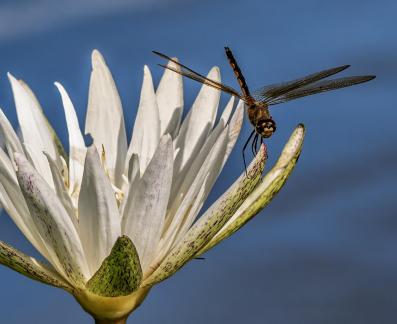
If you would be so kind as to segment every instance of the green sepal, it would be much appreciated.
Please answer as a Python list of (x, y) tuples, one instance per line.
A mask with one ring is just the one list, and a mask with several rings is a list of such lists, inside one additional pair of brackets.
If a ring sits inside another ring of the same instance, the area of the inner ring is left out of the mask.
[(25, 254), (9, 245), (4, 242), (0, 241), (0, 264), (1, 264), (30, 278), (41, 282), (50, 285), (67, 290), (68, 291), (72, 291), (72, 287), (52, 269), (52, 267), (37, 260)]
[(115, 297), (128, 295), (138, 289), (142, 279), (142, 271), (137, 251), (131, 239), (127, 236), (123, 235), (117, 239), (108, 257), (103, 262), (99, 269), (87, 283), (86, 287), (91, 292), (98, 295), (106, 297)]
[(217, 234), (212, 240), (197, 253), (196, 257), (201, 255), (225, 239), (232, 235), (256, 215), (264, 208), (266, 207), (283, 186), (288, 178), (291, 174), (299, 158), (302, 148), (305, 133), (305, 129), (303, 125), (299, 124), (290, 137), (282, 152), (280, 157), (273, 168), (268, 172), (261, 182), (240, 207), (232, 219)]

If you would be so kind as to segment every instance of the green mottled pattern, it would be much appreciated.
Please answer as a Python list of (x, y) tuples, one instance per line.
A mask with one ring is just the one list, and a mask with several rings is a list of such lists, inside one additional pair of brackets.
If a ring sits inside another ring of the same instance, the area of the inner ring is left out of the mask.
[(246, 176), (245, 172), (222, 197), (214, 204), (215, 208), (210, 208), (197, 222), (188, 232), (182, 242), (176, 246), (161, 264), (157, 270), (143, 283), (146, 286), (152, 285), (166, 279), (182, 267), (187, 262), (194, 257), (197, 252), (210, 241), (215, 234), (219, 231), (235, 212), (254, 189), (259, 182), (264, 166), (266, 159), (266, 151), (263, 145), (258, 155), (248, 168)]
[(71, 291), (72, 288), (62, 279), (53, 271), (49, 269), (47, 265), (43, 264), (1, 241), (0, 242), (0, 263), (30, 278), (41, 282), (46, 284), (65, 289), (66, 290)]
[(260, 184), (252, 193), (245, 203), (240, 208), (236, 214), (238, 215), (235, 220), (229, 223), (200, 251), (195, 255), (198, 256), (204, 253), (226, 238), (230, 236), (238, 230), (270, 203), (272, 199), (282, 187), (294, 168), (300, 155), (303, 143), (304, 135), (304, 125), (299, 125), (291, 136), (275, 166), (269, 171)]
[(125, 296), (130, 294), (138, 288), (142, 279), (142, 271), (138, 255), (134, 244), (128, 236), (122, 235), (124, 236), (119, 237), (112, 249), (110, 254), (103, 262), (100, 268), (88, 282), (87, 285), (88, 290), (98, 295), (106, 297), (110, 297)]

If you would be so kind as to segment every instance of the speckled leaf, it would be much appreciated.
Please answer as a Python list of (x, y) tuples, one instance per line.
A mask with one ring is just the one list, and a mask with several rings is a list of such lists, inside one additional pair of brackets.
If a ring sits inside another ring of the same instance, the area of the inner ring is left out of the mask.
[(284, 148), (279, 159), (275, 165), (266, 175), (258, 186), (250, 195), (233, 216), (225, 225), (219, 233), (200, 251), (195, 255), (198, 256), (207, 251), (224, 239), (230, 236), (244, 225), (270, 203), (272, 199), (282, 187), (294, 168), (301, 152), (304, 136), (304, 125), (299, 125), (293, 133)]
[(255, 187), (260, 179), (261, 174), (263, 170), (266, 158), (266, 151), (263, 144), (259, 153), (247, 170), (247, 176), (244, 172), (237, 180), (207, 211), (193, 226), (186, 234), (184, 238), (175, 246), (156, 270), (144, 282), (144, 286), (149, 286), (159, 282), (167, 278), (177, 271), (187, 262), (194, 257), (199, 250), (212, 239), (212, 238), (232, 216)]
[(21, 252), (5, 243), (0, 240), (0, 264), (2, 264), (30, 278), (41, 282), (46, 284), (65, 289), (70, 291), (72, 289), (70, 285), (63, 280), (55, 271), (48, 266), (38, 261), (32, 257), (30, 257)]
[(108, 297), (126, 296), (135, 291), (140, 285), (142, 278), (142, 272), (138, 255), (135, 246), (128, 236), (123, 235), (117, 239), (108, 257), (103, 262), (100, 268), (88, 282), (87, 285), (88, 290), (98, 295)]

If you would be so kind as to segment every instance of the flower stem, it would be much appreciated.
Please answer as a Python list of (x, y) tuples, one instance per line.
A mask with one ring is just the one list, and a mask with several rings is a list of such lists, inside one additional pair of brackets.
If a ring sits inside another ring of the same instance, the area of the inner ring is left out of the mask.
[(126, 324), (127, 322), (127, 317), (123, 317), (125, 318), (115, 319), (116, 320), (108, 319), (104, 319), (106, 320), (100, 319), (95, 319), (95, 324)]

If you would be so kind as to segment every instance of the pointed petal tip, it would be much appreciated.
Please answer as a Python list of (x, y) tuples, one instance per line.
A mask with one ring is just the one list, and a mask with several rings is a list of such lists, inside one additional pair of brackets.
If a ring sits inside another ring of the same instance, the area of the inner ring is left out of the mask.
[(218, 80), (216, 79), (220, 79), (220, 70), (218, 66), (213, 66), (209, 72), (208, 74), (208, 78)]
[(94, 49), (92, 52), (91, 61), (92, 59), (92, 69), (98, 68), (101, 65), (105, 64), (105, 61), (103, 55), (98, 51), (100, 50)]
[(147, 74), (147, 76), (151, 76), (151, 72), (149, 66), (145, 64), (144, 67), (144, 73), (145, 77)]
[(17, 79), (10, 73), (12, 72), (7, 72), (7, 76), (9, 80), (11, 83), (16, 82), (17, 82)]

